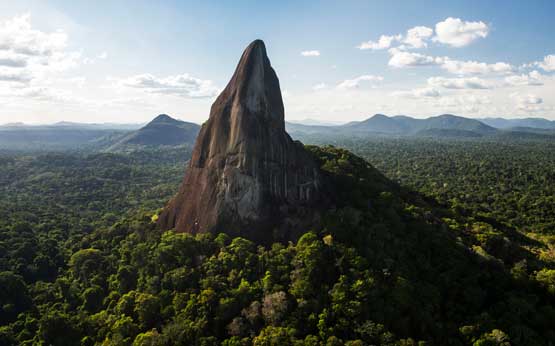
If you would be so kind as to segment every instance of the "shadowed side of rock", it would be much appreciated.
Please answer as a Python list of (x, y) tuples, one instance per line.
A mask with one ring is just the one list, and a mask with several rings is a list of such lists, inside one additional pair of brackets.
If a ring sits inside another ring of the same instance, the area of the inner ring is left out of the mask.
[(209, 119), (202, 127), (197, 139), (190, 162), (178, 194), (172, 199), (160, 215), (159, 224), (164, 230), (173, 228), (181, 232), (223, 232), (260, 241), (264, 241), (295, 238), (295, 232), (305, 232), (306, 228), (317, 223), (319, 216), (317, 205), (321, 199), (321, 176), (317, 165), (301, 143), (293, 141), (285, 131), (284, 108), (278, 79), (271, 65), (263, 41), (257, 40), (250, 44), (244, 52), (232, 78), (212, 106)]

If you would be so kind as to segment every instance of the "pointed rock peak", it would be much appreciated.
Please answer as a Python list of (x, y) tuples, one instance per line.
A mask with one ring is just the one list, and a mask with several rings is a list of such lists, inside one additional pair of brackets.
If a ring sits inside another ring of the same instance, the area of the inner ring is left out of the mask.
[(284, 107), (278, 78), (273, 68), (267, 55), (265, 44), (262, 40), (254, 40), (244, 51), (233, 75), (230, 81), (222, 93), (218, 97), (213, 106), (217, 109), (233, 104), (235, 107), (239, 104), (253, 114), (264, 114), (268, 116), (269, 124), (280, 128), (284, 128)]
[(179, 192), (168, 204), (160, 215), (158, 223), (162, 229), (174, 229), (181, 232), (225, 232), (263, 241), (271, 240), (275, 235), (282, 239), (293, 238), (295, 233), (310, 228), (318, 219), (318, 209), (322, 204), (320, 200), (321, 177), (318, 165), (301, 144), (293, 141), (285, 131), (284, 110), (278, 78), (269, 61), (264, 43), (257, 39), (246, 48), (229, 83), (213, 104), (208, 121), (203, 124), (196, 142), (188, 168)]
[(244, 52), (242, 57), (241, 60), (252, 56), (260, 58), (264, 58), (264, 56), (267, 60), (266, 48), (265, 45), (263, 41), (259, 39), (256, 39), (248, 45)]
[(233, 82), (238, 82), (251, 81), (260, 83), (264, 81), (265, 76), (264, 72), (269, 69), (272, 69), (266, 50), (265, 43), (261, 40), (255, 40), (245, 49), (242, 55), (230, 84)]
[(167, 121), (176, 120), (166, 114), (161, 114), (157, 116), (151, 121), (151, 123)]
[(184, 122), (181, 122), (183, 121), (173, 118), (166, 114), (161, 114), (155, 117), (155, 118), (145, 125), (147, 127), (155, 125), (178, 125)]

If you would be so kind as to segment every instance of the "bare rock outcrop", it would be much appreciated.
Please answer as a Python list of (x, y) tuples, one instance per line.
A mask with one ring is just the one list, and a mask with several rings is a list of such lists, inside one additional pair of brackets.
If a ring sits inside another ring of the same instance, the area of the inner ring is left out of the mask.
[(321, 176), (318, 166), (300, 142), (293, 141), (285, 131), (284, 108), (278, 78), (269, 61), (263, 41), (257, 39), (247, 47), (243, 54), (231, 80), (213, 104), (208, 121), (203, 124), (199, 134), (183, 181), (178, 193), (168, 204), (158, 218), (161, 229), (174, 229), (180, 232), (223, 232), (235, 236), (243, 236), (260, 241), (291, 239), (316, 223), (319, 216), (317, 209), (321, 201)]

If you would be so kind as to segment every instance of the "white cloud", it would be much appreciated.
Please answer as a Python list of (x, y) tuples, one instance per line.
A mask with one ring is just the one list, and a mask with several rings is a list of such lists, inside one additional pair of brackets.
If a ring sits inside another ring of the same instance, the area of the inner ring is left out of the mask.
[(494, 85), (490, 82), (480, 78), (475, 77), (467, 78), (452, 78), (436, 77), (432, 77), (427, 80), (428, 85), (435, 87), (441, 87), (449, 89), (491, 89)]
[(397, 68), (413, 67), (439, 65), (443, 60), (443, 58), (434, 57), (425, 55), (418, 53), (408, 52), (397, 49), (390, 49), (391, 58), (388, 63), (389, 66)]
[(524, 111), (531, 112), (542, 110), (542, 107), (540, 106), (543, 102), (542, 98), (532, 94), (522, 95), (517, 94), (513, 94), (517, 104), (517, 108)]
[(382, 76), (367, 75), (363, 75), (356, 78), (348, 80), (346, 80), (338, 84), (337, 87), (339, 89), (355, 89), (360, 87), (363, 82), (369, 82), (371, 86), (372, 84), (373, 86), (376, 82), (380, 82), (384, 80)]
[(462, 21), (461, 19), (449, 17), (443, 21), (436, 24), (435, 30), (436, 32), (435, 41), (455, 47), (462, 47), (467, 45), (478, 39), (487, 37), (489, 30), (488, 25), (483, 22), (470, 22)]
[(391, 36), (385, 35), (381, 35), (378, 41), (372, 41), (362, 42), (357, 48), (361, 50), (379, 50), (386, 49), (390, 48), (393, 43), (402, 39), (402, 35), (397, 35)]
[(317, 90), (322, 90), (327, 88), (329, 86), (325, 83), (319, 83), (315, 85), (311, 88), (316, 91)]
[(527, 74), (507, 76), (505, 79), (506, 84), (510, 86), (536, 86), (543, 85), (542, 78), (541, 74), (535, 70)]
[(52, 55), (62, 50), (66, 47), (67, 36), (63, 31), (58, 31), (51, 33), (46, 33), (32, 29), (30, 22), (30, 14), (16, 17), (0, 24), (0, 50), (5, 50), (12, 51), (16, 53), (31, 56), (47, 56)]
[(537, 62), (536, 65), (540, 67), (544, 70), (549, 72), (554, 71), (555, 71), (555, 55), (547, 55), (542, 62)]
[(408, 29), (406, 37), (402, 42), (406, 44), (413, 48), (423, 48), (428, 46), (426, 42), (433, 34), (433, 29), (423, 26), (419, 26)]
[(308, 50), (306, 51), (302, 51), (301, 54), (302, 56), (307, 57), (315, 57), (320, 56), (320, 51), (316, 50)]
[(394, 46), (395, 43), (404, 43), (396, 48), (403, 48), (401, 49), (412, 48), (422, 48), (427, 47), (427, 40), (429, 40), (433, 34), (433, 29), (423, 26), (418, 26), (412, 28), (407, 31), (406, 35), (399, 34), (395, 35), (381, 35), (377, 41), (369, 41), (363, 42), (356, 48), (363, 50), (379, 50), (388, 49)]
[(108, 53), (104, 51), (105, 52), (100, 53), (97, 57), (97, 58), (102, 59), (106, 59), (108, 57)]
[(504, 74), (512, 72), (515, 68), (513, 66), (507, 63), (503, 62), (499, 62), (491, 64), (486, 63), (482, 62), (472, 61), (466, 61), (452, 60), (447, 58), (442, 61), (441, 67), (451, 73), (459, 75), (480, 74)]
[[(454, 47), (462, 47), (467, 45), (479, 38), (484, 38), (489, 34), (489, 29), (488, 25), (482, 22), (467, 22), (457, 18), (450, 17), (445, 20), (436, 24), (435, 29), (436, 35), (432, 38), (436, 42)], [(417, 26), (407, 30), (405, 35), (401, 34), (393, 35), (381, 35), (377, 41), (371, 41), (362, 42), (357, 48), (363, 50), (380, 50), (394, 48), (403, 50), (410, 49), (420, 49), (428, 46), (428, 42), (434, 34), (434, 29), (424, 26)]]
[(392, 67), (399, 68), (430, 66), (439, 66), (443, 69), (451, 73), (459, 75), (467, 75), (480, 74), (484, 75), (489, 74), (508, 74), (514, 70), (513, 66), (504, 62), (498, 62), (490, 64), (482, 62), (453, 60), (448, 57), (435, 57), (418, 53), (405, 51), (395, 48), (389, 50), (391, 56), (388, 65)]
[(0, 66), (9, 67), (19, 68), (27, 66), (27, 59), (23, 56), (19, 54), (14, 53), (10, 51), (4, 51), (0, 50)]
[(443, 112), (447, 111), (457, 113), (476, 113), (482, 110), (484, 105), (488, 105), (492, 103), (491, 99), (489, 97), (482, 95), (466, 94), (458, 95), (448, 96), (436, 99), (432, 105), (436, 108), (438, 108)]
[(437, 98), (441, 96), (441, 93), (436, 89), (432, 87), (425, 87), (423, 88), (419, 88), (413, 89), (409, 91), (400, 91), (394, 92), (393, 91), (392, 96), (398, 96), (408, 98), (419, 98), (417, 99), (426, 98)]
[(49, 77), (58, 72), (64, 71), (77, 65), (81, 53), (66, 51), (67, 41), (67, 34), (61, 31), (56, 31), (52, 33), (46, 33), (32, 28), (29, 15), (22, 15), (0, 23), (0, 81), (9, 82), (29, 83), (33, 81), (36, 83), (47, 82)]
[(434, 98), (439, 97), (441, 96), (440, 92), (437, 89), (433, 88), (418, 88), (420, 89), (415, 89), (412, 91), (415, 96), (418, 97), (430, 97)]
[(20, 69), (14, 69), (2, 67), (0, 67), (0, 82), (14, 82), (26, 84), (27, 83), (31, 80), (31, 77), (24, 71)]
[(544, 102), (542, 98), (532, 94), (523, 95), (519, 95), (517, 94), (515, 95), (514, 95), (519, 104), (534, 105), (540, 104)]
[(117, 80), (117, 85), (130, 88), (140, 89), (146, 92), (156, 94), (174, 95), (189, 98), (209, 98), (217, 95), (218, 89), (213, 85), (212, 81), (199, 79), (186, 74), (177, 75), (160, 78), (150, 74), (141, 74)]

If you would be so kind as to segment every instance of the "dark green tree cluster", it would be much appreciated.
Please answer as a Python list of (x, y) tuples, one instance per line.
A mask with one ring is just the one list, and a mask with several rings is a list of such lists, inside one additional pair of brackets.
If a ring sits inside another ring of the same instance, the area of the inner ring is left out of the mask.
[[(555, 143), (552, 139), (529, 141), (518, 140), (513, 138), (509, 141), (486, 139), (462, 139), (380, 138), (367, 139), (339, 139), (335, 141), (338, 146), (346, 147), (366, 159), (389, 178), (403, 185), (414, 189), (463, 214), (489, 218), (521, 231), (555, 235)], [(328, 138), (310, 138), (315, 143), (328, 143)]]
[[(388, 180), (366, 161), (343, 149), (309, 147), (331, 185), (329, 193), (336, 203), (323, 217), (323, 227), (308, 231), (294, 242), (262, 246), (242, 238), (229, 238), (222, 229), (220, 234), (189, 235), (155, 229), (155, 211), (177, 187), (180, 162), (168, 156), (154, 157), (150, 154), (45, 156), (13, 157), (1, 169), (9, 173), (16, 168), (24, 170), (15, 179), (21, 183), (0, 185), (6, 193), (0, 203), (8, 207), (0, 221), (0, 345), (379, 345), (550, 345), (555, 338), (552, 322), (555, 318), (555, 265), (536, 251), (544, 246), (540, 241), (478, 215), (458, 213), (456, 209), (437, 203), (427, 194), (407, 190)], [(86, 188), (89, 181), (99, 182), (95, 190)], [(67, 194), (53, 187), (65, 183)], [(32, 179), (48, 172), (51, 179)], [(99, 204), (78, 202), (80, 197)], [(128, 203), (133, 195), (141, 204)], [(84, 169), (67, 172), (77, 165)], [(105, 196), (96, 195), (99, 188)]]

